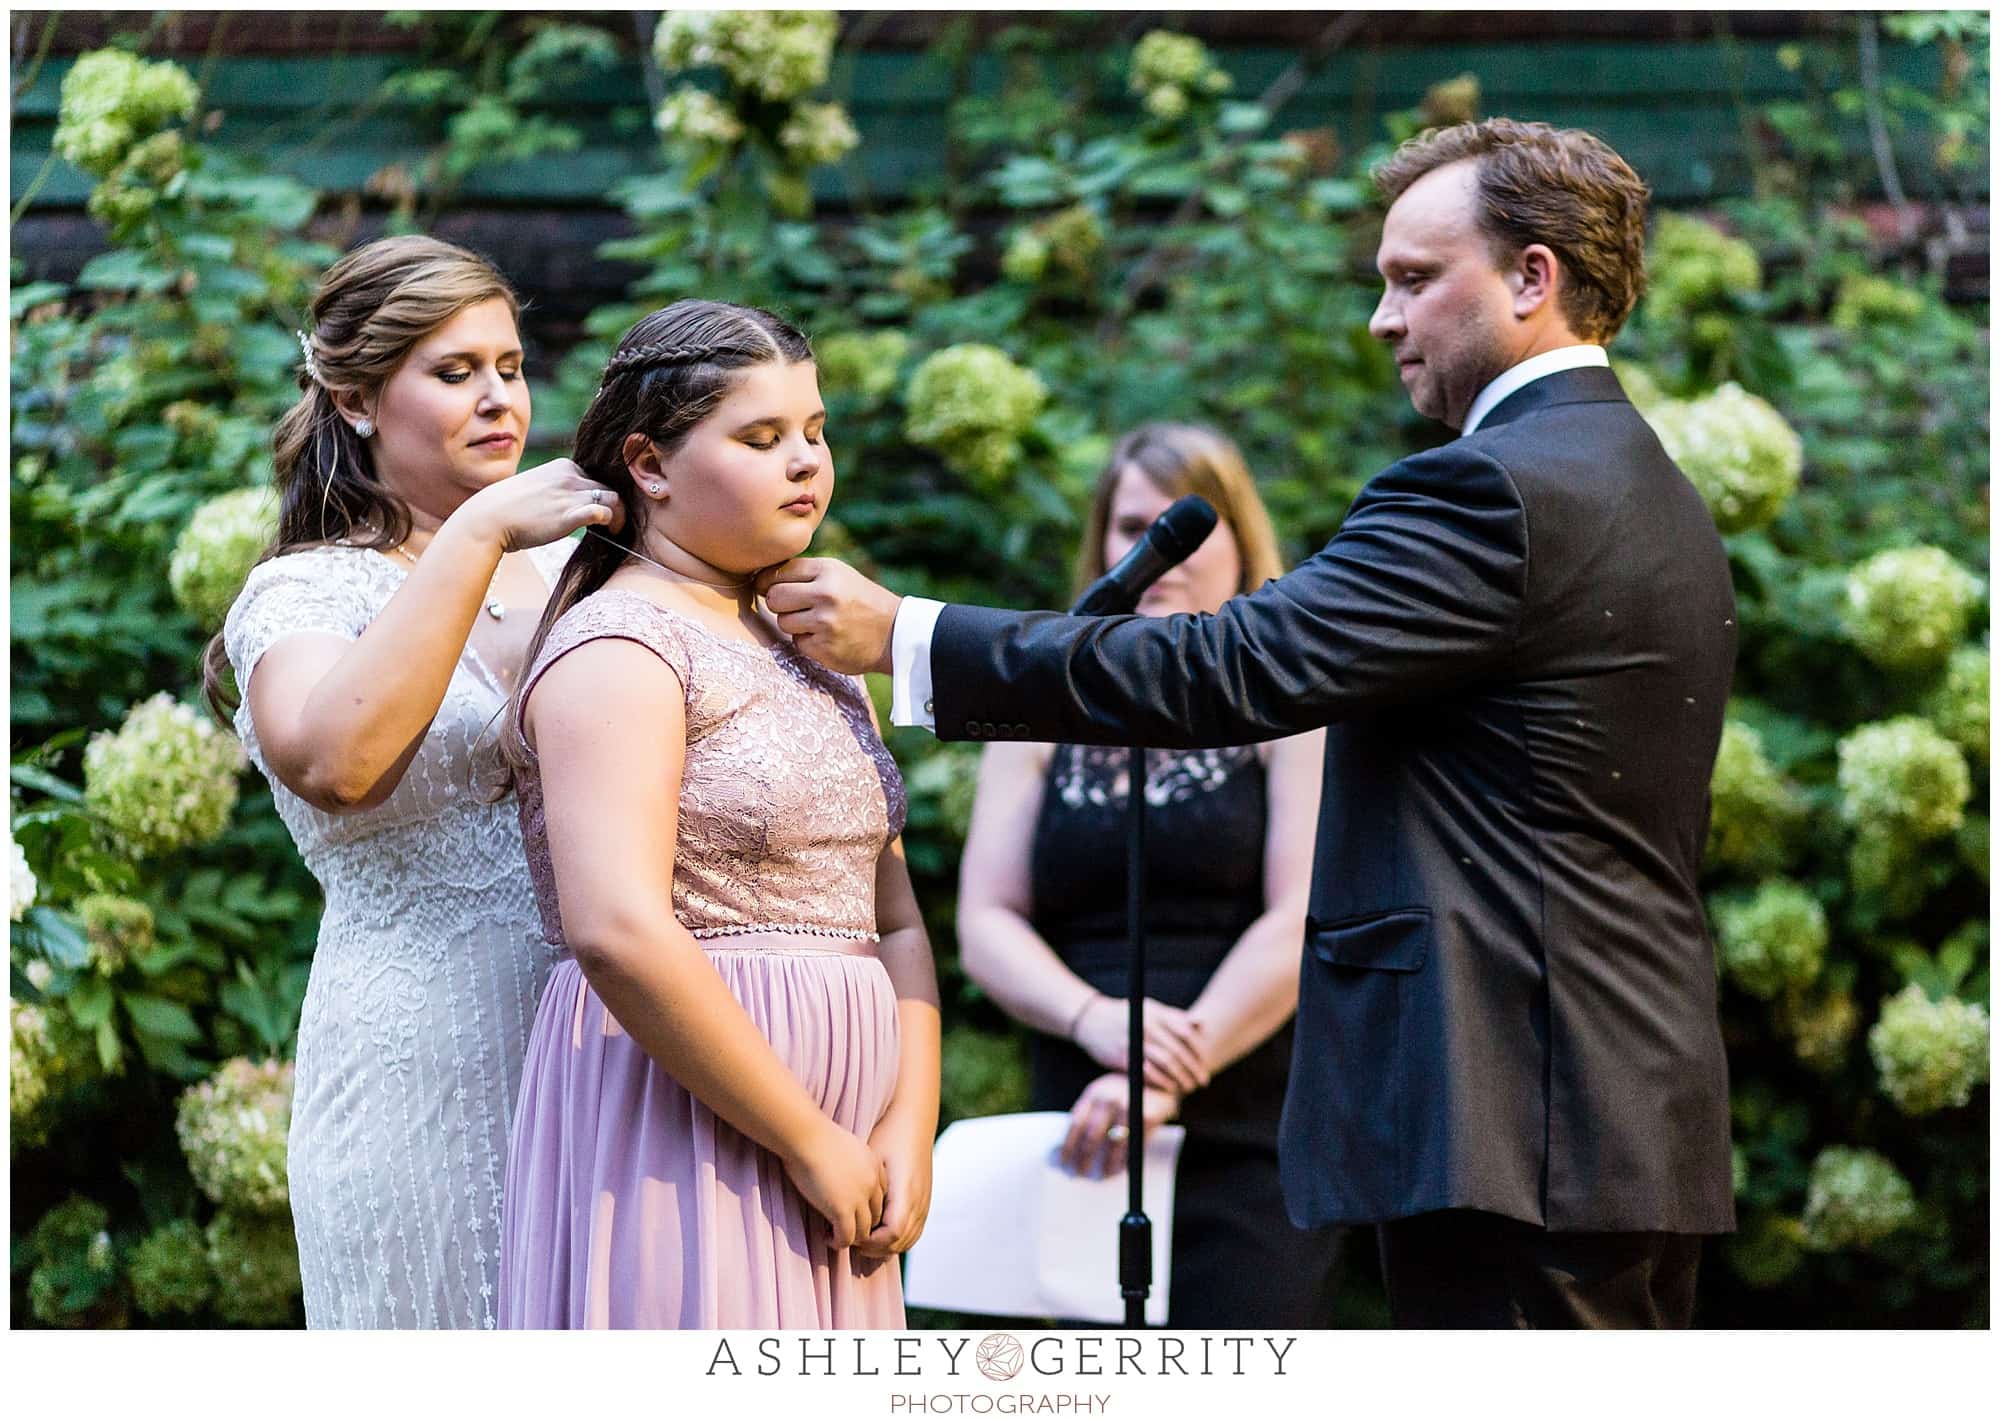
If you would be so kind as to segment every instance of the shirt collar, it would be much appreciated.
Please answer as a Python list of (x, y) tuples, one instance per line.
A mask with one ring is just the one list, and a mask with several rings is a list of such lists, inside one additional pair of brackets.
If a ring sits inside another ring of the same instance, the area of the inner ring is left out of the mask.
[(1561, 371), (1592, 366), (1609, 368), (1608, 356), (1603, 347), (1595, 344), (1580, 343), (1550, 350), (1524, 360), (1504, 371), (1480, 391), (1470, 408), (1461, 435), (1468, 436), (1475, 432), (1497, 405), (1514, 392), (1538, 379)]

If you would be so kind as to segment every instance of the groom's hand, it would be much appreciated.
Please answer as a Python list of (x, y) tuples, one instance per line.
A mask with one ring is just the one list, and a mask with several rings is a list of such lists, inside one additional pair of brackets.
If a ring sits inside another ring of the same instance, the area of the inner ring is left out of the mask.
[(893, 629), (901, 599), (840, 561), (824, 558), (803, 558), (778, 565), (759, 574), (755, 584), (782, 629), (802, 651), (830, 669), (846, 674), (891, 671)]

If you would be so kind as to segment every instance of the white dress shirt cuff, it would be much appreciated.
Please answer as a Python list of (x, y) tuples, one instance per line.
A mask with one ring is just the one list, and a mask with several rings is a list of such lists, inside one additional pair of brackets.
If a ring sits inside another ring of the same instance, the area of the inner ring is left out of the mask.
[(915, 726), (935, 731), (930, 652), (936, 622), (947, 604), (930, 599), (906, 595), (900, 603), (892, 634), (892, 688), (891, 721), (894, 726)]

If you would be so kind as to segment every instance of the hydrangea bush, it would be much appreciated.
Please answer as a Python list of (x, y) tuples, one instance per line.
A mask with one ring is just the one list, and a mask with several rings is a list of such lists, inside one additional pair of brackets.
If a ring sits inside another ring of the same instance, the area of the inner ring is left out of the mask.
[[(1877, 178), (1830, 136), (1855, 55), (1834, 35), (1803, 46), (1829, 98), (1820, 131), (1810, 102), (1769, 118), (1756, 198), (1654, 218), (1650, 292), (1612, 351), (1619, 376), (1698, 486), (1724, 535), (1737, 585), (1739, 666), (1714, 775), (1704, 877), (1730, 1059), (1740, 1231), (1704, 1269), (1701, 1319), (1712, 1325), (1984, 1325), (1986, 1285), (1987, 727), (1986, 313), (1947, 306), (1935, 273), (1890, 266), (1841, 202)], [(602, 250), (644, 273), (537, 395), (538, 428), (571, 425), (617, 332), (664, 299), (690, 291), (781, 308), (813, 334), (843, 486), (817, 549), (860, 558), (899, 591), (1020, 606), (1063, 606), (1084, 497), (1118, 433), (1149, 417), (1213, 422), (1244, 447), (1292, 559), (1322, 545), (1369, 474), (1443, 434), (1412, 414), (1367, 319), (1376, 299), (1366, 167), (1396, 137), (1480, 112), (1478, 76), (1456, 76), (1384, 122), (1379, 141), (1275, 119), (1229, 78), (1237, 58), (1168, 32), (1105, 52), (1078, 15), (1035, 16), (1043, 42), (1013, 48), (1001, 93), (947, 62), (952, 178), (898, 209), (813, 210), (854, 147), (835, 17), (825, 12), (670, 12), (653, 31), (662, 86), (632, 100), (659, 132), (660, 170), (617, 188), (633, 232)], [(157, 707), (160, 764), (115, 751), (93, 786), (84, 759), (153, 697), (191, 701), (193, 661), (254, 543), (248, 499), (197, 512), (268, 477), (268, 428), (289, 401), (304, 294), (334, 253), (301, 238), (313, 195), (224, 159), (187, 72), (124, 56), (82, 69), (58, 136), (96, 181), (91, 208), (114, 246), (75, 287), (16, 286), (14, 313), (15, 770), (12, 988), (17, 1316), (46, 1324), (297, 1324), (297, 1261), (272, 1179), (283, 1070), (312, 945), (315, 897), (257, 780), (206, 838), (233, 771)], [(1026, 1098), (1022, 1037), (957, 967), (952, 896), (980, 752), (892, 729), (912, 793), (906, 848), (941, 964), (947, 1117), (1020, 1107)], [(510, 96), (631, 47), (629, 24), (535, 22), (493, 74), (452, 59), (479, 16), (412, 18), (439, 37), (400, 94), (431, 93), (445, 174), (562, 145), (561, 111)], [(1978, 71), (1962, 93), (1983, 95), (1984, 34), (1934, 14), (1925, 39)], [(1983, 113), (1958, 127), (1952, 171), (1983, 162)]]
[[(314, 890), (260, 786), (241, 804), (244, 753), (234, 734), (197, 707), (199, 651), (275, 527), (269, 465), (270, 428), (296, 395), (294, 338), (312, 282), (338, 251), (302, 237), (315, 195), (209, 144), (195, 77), (182, 66), (107, 50), (77, 59), (62, 80), (54, 150), (95, 182), (87, 208), (112, 244), (69, 286), (16, 280), (12, 310), (13, 801), (11, 807), (10, 1139), (17, 1220), (14, 1315), (44, 1325), (208, 1324), (227, 1319), (210, 1263), (213, 1204), (192, 1184), (196, 1162), (180, 1152), (172, 1100), (232, 1056), (281, 1059), (289, 1053), (315, 927)], [(283, 1199), (282, 1131), (261, 1165), (235, 1192), (261, 1207)], [(296, 1290), (275, 1258), (259, 1324), (297, 1323)], [(289, 1247), (288, 1219), (258, 1235)]]

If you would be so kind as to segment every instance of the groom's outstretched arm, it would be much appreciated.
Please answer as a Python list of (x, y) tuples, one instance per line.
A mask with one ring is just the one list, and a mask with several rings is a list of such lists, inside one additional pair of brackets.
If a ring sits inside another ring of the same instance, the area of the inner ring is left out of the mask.
[[(1485, 677), (1512, 652), (1528, 576), (1529, 532), (1519, 492), (1499, 463), (1456, 445), (1402, 460), (1369, 482), (1331, 543), (1292, 572), (1228, 603), (1216, 615), (1088, 618), (950, 606), (937, 619), (929, 650), (932, 707), (938, 734), (945, 739), (994, 738), (1185, 747), (1240, 743), (1293, 734), (1366, 710), (1429, 696)], [(895, 601), (867, 583), (873, 596), (816, 604), (802, 647), (866, 645), (870, 669), (884, 664)], [(770, 605), (787, 624), (785, 598), (773, 587)]]

